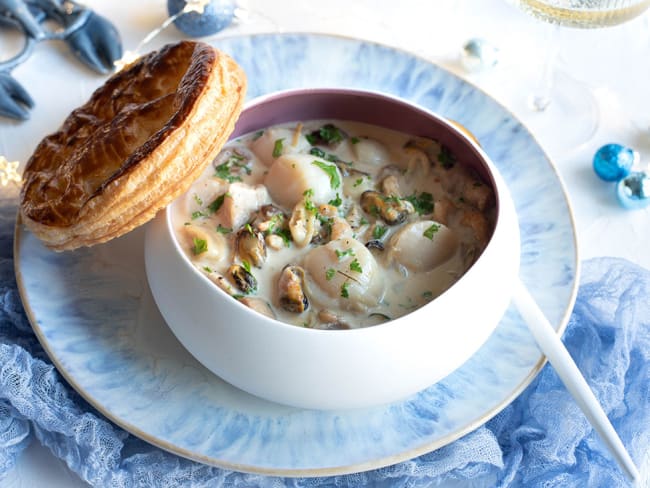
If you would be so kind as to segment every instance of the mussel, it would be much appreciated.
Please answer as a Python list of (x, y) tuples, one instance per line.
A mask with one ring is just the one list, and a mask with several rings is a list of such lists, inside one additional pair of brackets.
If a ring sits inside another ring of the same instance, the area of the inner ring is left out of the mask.
[(305, 271), (299, 266), (293, 265), (287, 265), (282, 271), (278, 280), (279, 298), (280, 305), (286, 310), (293, 313), (301, 313), (308, 309), (309, 305), (309, 301), (304, 290)]
[(228, 273), (233, 280), (236, 285), (243, 293), (247, 294), (254, 293), (257, 289), (257, 281), (253, 275), (241, 265), (235, 264), (228, 267)]
[(387, 196), (379, 192), (372, 190), (367, 190), (361, 196), (361, 205), (364, 211), (376, 217), (381, 217), (388, 225), (396, 225), (405, 222), (409, 214), (414, 212), (413, 205), (409, 202), (395, 196)]
[(258, 268), (261, 268), (267, 257), (267, 252), (265, 240), (263, 233), (255, 230), (250, 226), (246, 226), (237, 233), (236, 240), (237, 249), (240, 259), (247, 261), (252, 265)]

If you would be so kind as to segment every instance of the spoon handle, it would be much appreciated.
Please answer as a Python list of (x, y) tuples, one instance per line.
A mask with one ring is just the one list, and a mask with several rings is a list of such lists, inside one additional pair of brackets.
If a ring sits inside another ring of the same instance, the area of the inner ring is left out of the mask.
[(639, 477), (638, 470), (622, 442), (590, 388), (555, 330), (548, 321), (539, 307), (523, 283), (517, 280), (513, 297), (513, 301), (520, 314), (528, 326), (538, 345), (553, 367), (563, 383), (585, 415), (593, 427), (598, 433), (625, 474), (633, 481)]

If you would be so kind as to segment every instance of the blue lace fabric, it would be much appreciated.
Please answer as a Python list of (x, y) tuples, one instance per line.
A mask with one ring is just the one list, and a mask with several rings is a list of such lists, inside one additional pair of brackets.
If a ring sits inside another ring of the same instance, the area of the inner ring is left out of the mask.
[[(0, 200), (0, 479), (13, 468), (22, 451), (36, 438), (90, 485), (120, 487), (148, 486), (165, 487), (318, 487), (418, 487), (423, 486), (520, 487), (618, 487), (630, 485), (550, 366), (546, 366), (533, 382), (513, 403), (482, 427), (445, 447), (407, 462), (368, 472), (323, 478), (278, 478), (228, 471), (190, 461), (161, 450), (142, 441), (109, 422), (84, 401), (59, 375), (39, 344), (24, 313), (15, 280), (12, 256), (15, 200)], [(575, 308), (563, 339), (642, 472), (641, 487), (647, 483), (650, 446), (650, 272), (624, 260), (600, 257), (583, 263), (581, 284)]]

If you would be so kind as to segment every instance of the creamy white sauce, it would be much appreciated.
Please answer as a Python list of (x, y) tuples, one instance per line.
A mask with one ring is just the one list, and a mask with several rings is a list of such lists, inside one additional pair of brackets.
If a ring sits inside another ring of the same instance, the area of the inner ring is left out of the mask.
[[(435, 141), (419, 139), (414, 145), (412, 136), (370, 125), (346, 121), (319, 120), (299, 123), (287, 123), (243, 136), (228, 143), (218, 158), (172, 207), (172, 219), (179, 242), (196, 266), (235, 297), (250, 296), (267, 303), (278, 320), (301, 326), (319, 328), (354, 328), (377, 324), (403, 315), (425, 304), (446, 290), (471, 266), (486, 244), (492, 231), (494, 206), (492, 191)], [(309, 306), (303, 312), (289, 311), (282, 306), (278, 284), (282, 270), (289, 265), (304, 268), (303, 291)], [(238, 253), (236, 234), (241, 231), (261, 234), (266, 244), (266, 259), (257, 267)], [(250, 293), (238, 288), (229, 271), (232, 264), (248, 268), (257, 282), (257, 289)], [(307, 138), (328, 123), (343, 131), (344, 139), (333, 147)], [(285, 215), (284, 236), (274, 233), (282, 224), (278, 221), (268, 229), (270, 220), (260, 217), (260, 208), (270, 204), (277, 206)], [(377, 200), (382, 207), (394, 205), (406, 215), (405, 220), (390, 226), (382, 209), (369, 203)], [(365, 245), (372, 240), (381, 242), (385, 249), (368, 251)], [(364, 195), (365, 211), (361, 199), (364, 191), (377, 191), (374, 201)], [(286, 229), (293, 215), (298, 224)], [(309, 232), (312, 225), (319, 233), (320, 239)], [(294, 240), (285, 242), (290, 234)]]

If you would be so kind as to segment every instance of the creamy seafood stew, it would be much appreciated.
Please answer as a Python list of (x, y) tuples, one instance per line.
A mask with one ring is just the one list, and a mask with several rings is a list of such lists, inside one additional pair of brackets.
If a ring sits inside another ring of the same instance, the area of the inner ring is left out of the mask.
[(201, 177), (173, 207), (172, 220), (179, 243), (195, 266), (217, 285), (238, 300), (261, 313), (295, 325), (321, 329), (347, 329), (377, 324), (403, 315), (425, 304), (450, 287), (475, 261), (489, 240), (493, 227), (495, 202), (492, 189), (438, 142), (366, 124), (335, 120), (319, 120), (275, 126), (231, 140)]

